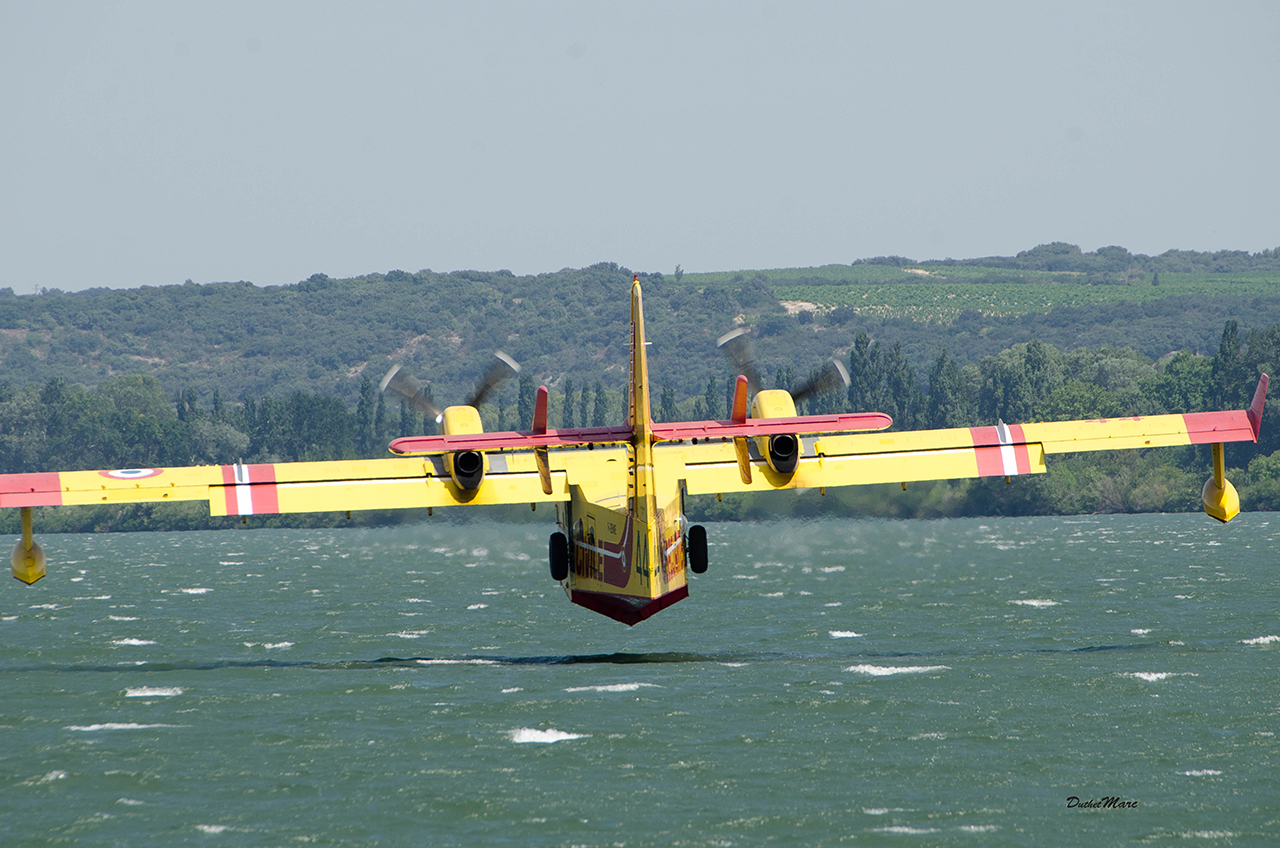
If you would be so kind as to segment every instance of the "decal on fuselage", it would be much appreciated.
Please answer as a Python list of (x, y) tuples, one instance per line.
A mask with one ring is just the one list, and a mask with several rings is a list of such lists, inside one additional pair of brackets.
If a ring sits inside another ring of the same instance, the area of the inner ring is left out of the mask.
[[(612, 586), (623, 587), (628, 585), (630, 576), (631, 546), (633, 523), (631, 517), (608, 511), (604, 512), (607, 518), (599, 518), (588, 510), (573, 526), (573, 571), (576, 577), (602, 582)], [(613, 538), (617, 537), (618, 524), (622, 525), (621, 539), (616, 542), (606, 541), (597, 529), (601, 524), (605, 525)]]

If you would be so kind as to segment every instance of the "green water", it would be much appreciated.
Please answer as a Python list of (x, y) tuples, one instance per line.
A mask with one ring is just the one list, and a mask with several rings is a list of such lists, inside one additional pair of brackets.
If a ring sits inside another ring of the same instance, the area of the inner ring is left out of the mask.
[[(691, 598), (631, 629), (569, 604), (545, 570), (546, 528), (489, 524), (340, 531), (263, 531), (46, 537), (50, 575), (34, 587), (0, 585), (0, 845), (526, 845), (543, 846), (1280, 844), (1278, 559), (1274, 515), (1246, 513), (1225, 527), (1197, 515), (882, 522), (852, 521), (710, 526), (712, 569), (691, 584)], [(1069, 807), (1071, 796), (1085, 802), (1114, 797), (1137, 807)]]

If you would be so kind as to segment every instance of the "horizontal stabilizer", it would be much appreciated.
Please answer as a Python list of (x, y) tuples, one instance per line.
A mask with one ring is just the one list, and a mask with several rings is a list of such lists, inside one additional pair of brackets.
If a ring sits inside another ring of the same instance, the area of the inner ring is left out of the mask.
[(674, 441), (717, 438), (758, 437), (780, 434), (847, 433), (883, 430), (892, 425), (892, 418), (882, 413), (854, 413), (846, 414), (811, 415), (781, 418), (748, 419), (744, 421), (700, 421), (654, 424), (654, 436), (661, 441)]
[(513, 450), (555, 447), (571, 447), (600, 444), (628, 443), (634, 434), (632, 428), (624, 425), (610, 427), (548, 429), (544, 432), (506, 431), (470, 434), (404, 437), (393, 440), (389, 447), (392, 452), (403, 455), (436, 454), (460, 451)]

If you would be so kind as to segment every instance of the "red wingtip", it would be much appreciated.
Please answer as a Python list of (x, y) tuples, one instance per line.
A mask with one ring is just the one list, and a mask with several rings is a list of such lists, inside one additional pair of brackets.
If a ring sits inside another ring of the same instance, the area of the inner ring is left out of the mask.
[(1261, 374), (1251, 402), (1247, 410), (1247, 416), (1253, 432), (1255, 443), (1259, 435), (1262, 416), (1269, 383), (1269, 378), (1266, 373)]

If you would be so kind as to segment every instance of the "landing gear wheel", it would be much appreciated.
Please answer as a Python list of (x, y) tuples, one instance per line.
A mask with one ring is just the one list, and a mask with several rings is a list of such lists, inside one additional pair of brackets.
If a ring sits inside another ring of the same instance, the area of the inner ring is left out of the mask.
[(569, 551), (567, 538), (563, 532), (557, 532), (550, 535), (549, 546), (549, 553), (550, 571), (552, 579), (558, 582), (566, 580), (569, 573)]
[(700, 525), (694, 525), (689, 528), (686, 541), (686, 547), (690, 568), (695, 574), (704, 574), (707, 570), (708, 564), (707, 541), (705, 528)]

